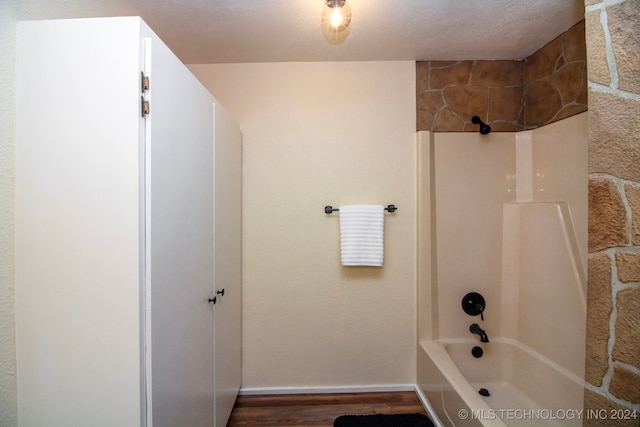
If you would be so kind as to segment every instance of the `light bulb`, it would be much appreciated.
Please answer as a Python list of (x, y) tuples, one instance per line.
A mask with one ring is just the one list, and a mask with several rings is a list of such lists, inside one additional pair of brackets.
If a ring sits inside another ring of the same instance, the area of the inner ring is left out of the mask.
[(333, 8), (333, 12), (331, 15), (331, 26), (335, 28), (337, 28), (341, 25), (343, 21), (343, 17), (341, 13), (341, 8)]
[(348, 3), (344, 0), (325, 0), (325, 6), (322, 15), (322, 20), (323, 26), (328, 27), (331, 33), (337, 34), (343, 32), (349, 27), (351, 19), (351, 9)]

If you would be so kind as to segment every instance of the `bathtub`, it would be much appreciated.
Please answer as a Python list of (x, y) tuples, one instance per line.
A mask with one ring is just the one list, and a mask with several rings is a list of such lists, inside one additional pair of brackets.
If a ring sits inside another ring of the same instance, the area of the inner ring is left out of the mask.
[[(477, 340), (456, 340), (422, 341), (418, 349), (418, 389), (443, 426), (471, 426), (494, 427), (517, 426), (581, 426), (583, 417), (583, 380), (516, 341), (496, 339), (488, 343), (481, 343)], [(484, 349), (484, 355), (477, 359), (472, 356), (471, 350), (475, 345)], [(487, 398), (477, 392), (483, 387), (491, 394)]]

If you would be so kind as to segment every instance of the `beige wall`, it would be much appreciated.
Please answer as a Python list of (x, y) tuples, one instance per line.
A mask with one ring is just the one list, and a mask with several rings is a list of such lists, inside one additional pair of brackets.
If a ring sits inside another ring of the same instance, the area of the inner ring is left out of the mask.
[[(408, 384), (414, 383), (416, 333), (415, 288), (415, 66), (413, 62), (348, 62), (340, 63), (299, 63), (208, 65), (193, 65), (189, 67), (240, 123), (243, 131), (243, 373), (243, 388), (326, 387)], [(340, 267), (338, 214), (326, 215), (322, 207), (356, 203), (397, 204), (398, 212), (385, 216), (385, 267)]]
[[(612, 409), (629, 408), (640, 412), (640, 257), (640, 39), (638, 31), (640, 24), (640, 0), (607, 1), (586, 0), (586, 34), (588, 59), (590, 144), (589, 149), (589, 260), (588, 287), (585, 408), (590, 409)], [(638, 427), (638, 419), (628, 418), (619, 421), (616, 425)], [(599, 420), (586, 420), (584, 426), (601, 425)]]
[(0, 237), (0, 314), (0, 426), (11, 427), (17, 425), (17, 404), (15, 356), (14, 289), (14, 215), (15, 169), (14, 155), (15, 139), (15, 38), (16, 22), (20, 20), (125, 15), (138, 15), (137, 10), (126, 0), (37, 0), (31, 1), (3, 0), (0, 4), (0, 88)]

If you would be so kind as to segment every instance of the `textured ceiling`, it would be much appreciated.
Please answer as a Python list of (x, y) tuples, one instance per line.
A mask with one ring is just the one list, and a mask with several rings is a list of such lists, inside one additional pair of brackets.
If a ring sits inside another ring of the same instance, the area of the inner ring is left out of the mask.
[(330, 44), (321, 33), (320, 18), (324, 0), (130, 0), (139, 10), (142, 17), (185, 63), (274, 62), (396, 60), (523, 59), (581, 20), (584, 15), (584, 0), (348, 0), (353, 14), (350, 32), (341, 44)]

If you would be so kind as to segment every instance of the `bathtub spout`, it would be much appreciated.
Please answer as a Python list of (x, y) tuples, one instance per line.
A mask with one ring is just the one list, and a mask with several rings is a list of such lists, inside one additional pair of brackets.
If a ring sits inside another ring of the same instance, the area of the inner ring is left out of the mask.
[(483, 342), (489, 342), (488, 336), (487, 336), (486, 332), (482, 329), (480, 327), (476, 322), (469, 327), (471, 333), (478, 334), (480, 337), (480, 341)]

